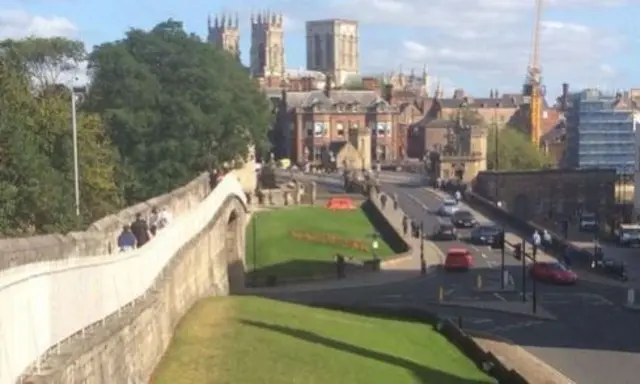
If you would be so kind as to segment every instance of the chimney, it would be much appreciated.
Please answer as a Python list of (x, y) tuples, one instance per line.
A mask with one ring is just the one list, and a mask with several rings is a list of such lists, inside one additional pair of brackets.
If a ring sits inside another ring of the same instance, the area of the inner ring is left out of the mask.
[(460, 89), (456, 89), (454, 92), (453, 98), (457, 100), (460, 100), (464, 98), (465, 94), (464, 90), (459, 88)]
[(384, 85), (383, 99), (388, 103), (391, 105), (392, 104), (393, 94), (393, 85), (390, 83)]
[(494, 99), (495, 97), (494, 91), (492, 88), (490, 91), (490, 99)]
[(567, 83), (563, 83), (562, 86), (561, 105), (561, 109), (562, 111), (566, 111), (568, 106), (568, 102), (569, 84)]

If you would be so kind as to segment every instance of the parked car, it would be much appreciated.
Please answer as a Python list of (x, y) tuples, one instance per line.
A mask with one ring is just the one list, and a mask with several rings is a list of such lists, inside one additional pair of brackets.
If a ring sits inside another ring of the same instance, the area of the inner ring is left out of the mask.
[(491, 224), (487, 225), (483, 225), (477, 226), (471, 231), (470, 238), (470, 243), (478, 245), (493, 245), (496, 239), (501, 233), (503, 229)]
[(434, 233), (432, 234), (431, 239), (437, 241), (453, 241), (458, 239), (457, 231), (453, 223), (449, 222), (442, 222), (444, 223), (439, 223)]
[(474, 227), (477, 223), (476, 219), (472, 213), (466, 210), (458, 210), (452, 214), (451, 220), (456, 227), (461, 228), (470, 228)]
[(580, 215), (578, 225), (579, 231), (584, 232), (593, 232), (597, 231), (598, 227), (598, 220), (596, 214), (592, 213), (585, 212)]
[(631, 247), (640, 245), (640, 225), (634, 224), (621, 224), (616, 232), (617, 238), (617, 244), (622, 247)]
[(443, 204), (439, 208), (437, 212), (438, 215), (445, 217), (451, 217), (455, 212), (459, 210), (459, 206), (457, 201), (453, 199), (448, 199), (443, 202)]
[(529, 271), (531, 277), (537, 280), (550, 283), (570, 285), (576, 283), (578, 278), (576, 273), (572, 271), (565, 265), (557, 262), (535, 262), (530, 266)]
[(469, 270), (473, 266), (474, 262), (473, 257), (467, 249), (463, 248), (449, 248), (446, 254), (444, 266), (444, 269), (448, 271), (455, 270)]

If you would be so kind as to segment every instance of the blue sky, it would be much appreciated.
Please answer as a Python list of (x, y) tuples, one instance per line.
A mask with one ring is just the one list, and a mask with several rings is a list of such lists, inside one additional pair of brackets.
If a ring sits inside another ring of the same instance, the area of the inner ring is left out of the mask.
[[(377, 73), (403, 70), (409, 72), (412, 67), (419, 71), (425, 63), (431, 75), (439, 79), (448, 91), (460, 86), (476, 97), (486, 95), (492, 87), (504, 92), (520, 90), (530, 54), (533, 11), (533, 0), (341, 0), (311, 1), (305, 0), (257, 1), (253, 0), (237, 1), (225, 0), (211, 1), (191, 0), (182, 2), (161, 0), (113, 1), (47, 0), (3, 0), (0, 5), (0, 37), (20, 37), (31, 34), (42, 35), (64, 35), (84, 40), (89, 48), (102, 42), (120, 38), (127, 29), (133, 27), (148, 28), (170, 17), (184, 22), (187, 30), (205, 37), (207, 14), (239, 13), (241, 20), (243, 58), (246, 63), (249, 44), (248, 19), (252, 10), (270, 10), (284, 14), (286, 22), (286, 56), (288, 67), (299, 68), (304, 65), (305, 51), (304, 21), (323, 18), (344, 17), (360, 21), (360, 35), (361, 69), (363, 73)], [(640, 8), (640, 0), (545, 0), (541, 59), (546, 86), (550, 95), (556, 95), (565, 81), (574, 89), (585, 87), (598, 87), (610, 90), (640, 86), (640, 28), (636, 27)]]

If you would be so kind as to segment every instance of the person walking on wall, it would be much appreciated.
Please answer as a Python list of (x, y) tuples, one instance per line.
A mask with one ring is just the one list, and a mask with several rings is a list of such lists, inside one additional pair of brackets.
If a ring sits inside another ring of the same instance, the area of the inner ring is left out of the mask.
[(153, 207), (151, 213), (152, 211), (148, 224), (149, 230), (152, 236), (155, 236), (157, 232), (158, 228), (158, 224), (160, 217), (157, 207)]
[(122, 231), (118, 237), (117, 242), (118, 242), (118, 246), (121, 252), (125, 252), (134, 249), (136, 245), (137, 240), (134, 234), (133, 234), (129, 225), (124, 225)]
[(150, 235), (148, 225), (146, 221), (142, 217), (142, 213), (136, 213), (136, 219), (131, 225), (131, 230), (136, 238), (137, 242), (137, 247), (140, 248), (150, 240)]

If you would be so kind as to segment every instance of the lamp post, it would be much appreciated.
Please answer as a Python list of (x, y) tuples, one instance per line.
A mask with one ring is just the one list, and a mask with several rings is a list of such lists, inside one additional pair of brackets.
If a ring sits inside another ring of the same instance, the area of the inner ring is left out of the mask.
[(425, 276), (427, 271), (426, 267), (426, 264), (424, 256), (424, 221), (422, 221), (420, 225), (420, 259), (421, 275)]
[[(501, 208), (502, 205), (500, 199), (500, 176), (499, 171), (500, 167), (499, 162), (499, 141), (497, 117), (497, 109), (500, 104), (496, 103), (493, 109), (493, 117), (494, 143), (495, 148), (494, 153), (494, 158), (495, 180), (495, 193), (496, 205)], [(504, 242), (505, 238), (505, 227), (502, 225), (500, 246), (501, 250), (501, 276), (500, 280), (501, 284), (501, 289), (505, 289), (505, 246)]]
[(68, 86), (71, 93), (71, 100), (72, 128), (73, 153), (74, 173), (74, 183), (75, 205), (75, 213), (78, 218), (80, 215), (80, 199), (79, 176), (78, 144), (77, 125), (77, 115), (76, 111), (77, 97), (86, 91), (85, 87)]

